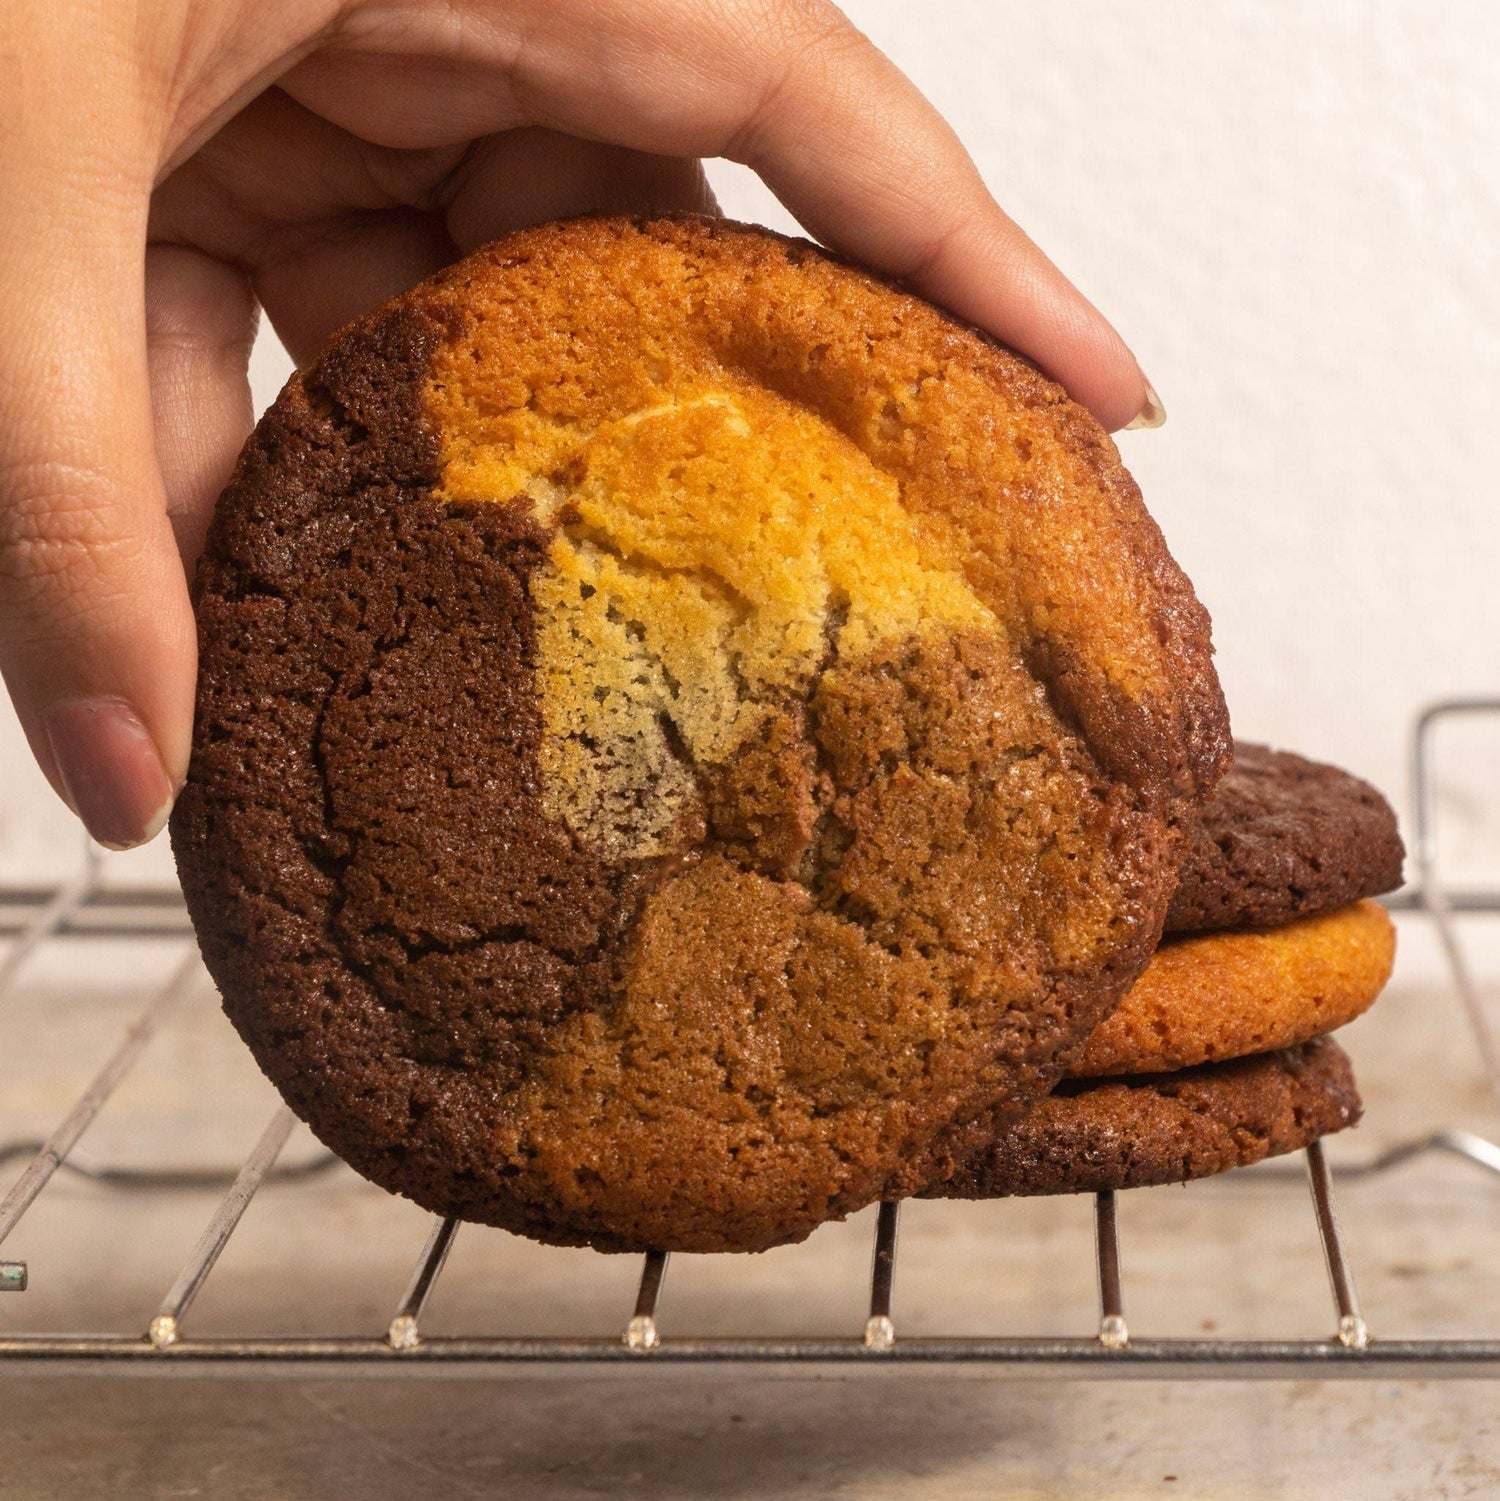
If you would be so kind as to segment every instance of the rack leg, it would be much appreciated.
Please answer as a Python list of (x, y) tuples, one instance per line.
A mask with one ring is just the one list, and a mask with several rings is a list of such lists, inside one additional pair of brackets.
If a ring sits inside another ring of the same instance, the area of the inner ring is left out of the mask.
[(650, 1251), (645, 1256), (634, 1312), (623, 1335), (624, 1344), (632, 1351), (644, 1353), (656, 1347), (660, 1341), (655, 1317), (657, 1304), (667, 1268), (668, 1252)]
[(895, 1342), (895, 1330), (891, 1315), (900, 1204), (896, 1201), (883, 1201), (879, 1206), (872, 1266), (870, 1312), (864, 1331), (864, 1344), (870, 1351), (883, 1352), (890, 1350)]
[(1361, 1314), (1341, 1234), (1329, 1171), (1320, 1141), (1315, 1141), (1304, 1150), (1310, 1189), (1338, 1319), (1337, 1342), (1348, 1349), (1364, 1350), (1371, 1341), (1368, 1328)]
[(461, 1221), (450, 1218), (436, 1221), (425, 1245), (406, 1291), (388, 1327), (387, 1341), (393, 1350), (402, 1351), (414, 1348), (420, 1342), (419, 1321), (430, 1294), (445, 1265)]
[(148, 1340), (158, 1349), (166, 1349), (177, 1341), (180, 1324), (228, 1242), (269, 1169), (273, 1165), (297, 1120), (289, 1108), (283, 1106), (277, 1111), (212, 1218), (148, 1328)]
[(1130, 1337), (1124, 1311), (1117, 1219), (1116, 1195), (1112, 1190), (1098, 1193), (1095, 1199), (1096, 1258), (1100, 1300), (1100, 1318), (1097, 1338), (1101, 1346), (1109, 1350), (1122, 1350), (1128, 1346)]

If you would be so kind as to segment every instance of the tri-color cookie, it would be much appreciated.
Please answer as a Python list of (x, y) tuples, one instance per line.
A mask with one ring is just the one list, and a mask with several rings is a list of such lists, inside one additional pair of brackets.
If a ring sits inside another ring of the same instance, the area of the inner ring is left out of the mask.
[(1161, 1074), (1097, 1081), (1069, 1080), (982, 1151), (971, 1155), (948, 1180), (926, 1191), (925, 1197), (962, 1199), (1104, 1191), (1185, 1182), (1290, 1152), (1357, 1122), (1362, 1110), (1347, 1056), (1332, 1039), (1323, 1038), (1292, 1048)]
[(171, 826), (189, 908), (228, 1013), (294, 1109), (359, 1171), (433, 1210), (600, 1249), (756, 1249), (791, 1240), (910, 1182), (936, 1136), (984, 1107), (1009, 1121), (1054, 1083), (1065, 1056), (1117, 1002), (1154, 947), (1189, 825), (1229, 749), (1205, 617), (1098, 424), (1029, 365), (915, 298), (804, 244), (713, 220), (577, 221), (512, 235), (338, 334), (262, 420), (222, 501), (197, 579), (201, 677), (193, 766)]
[(1169, 932), (1271, 927), (1389, 891), (1401, 884), (1404, 851), (1393, 810), (1375, 788), (1340, 768), (1256, 744), (1236, 742), (1234, 764), (1204, 809), (1187, 850), (1164, 928)]

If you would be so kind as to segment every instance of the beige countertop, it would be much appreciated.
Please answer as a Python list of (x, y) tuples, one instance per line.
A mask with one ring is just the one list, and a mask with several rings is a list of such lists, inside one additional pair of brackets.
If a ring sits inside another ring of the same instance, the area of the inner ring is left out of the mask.
[[(1073, 1382), (881, 1371), (820, 1380), (789, 1373), (655, 1371), (583, 1376), (346, 1380), (15, 1376), (1, 1384), (0, 1496), (286, 1498), (504, 1495), (508, 1497), (947, 1497), (1451, 1498), (1500, 1495), (1500, 1385), (1477, 1382)], [(1257, 1170), (1190, 1187), (1129, 1193), (1119, 1204), (1128, 1315), (1138, 1336), (1324, 1336), (1334, 1321), (1306, 1191), (1296, 1177)], [(192, 1333), (370, 1333), (385, 1328), (431, 1222), (340, 1168), (305, 1182), (263, 1189), (190, 1315)], [(1090, 1203), (1085, 1199), (906, 1206), (894, 1310), (901, 1334), (1089, 1335), (1096, 1321)], [(1365, 1312), (1377, 1337), (1500, 1334), (1500, 1180), (1465, 1162), (1429, 1157), (1374, 1178), (1341, 1182), (1339, 1202)], [(0, 1300), (0, 1331), (143, 1330), (217, 1200), (216, 1192), (119, 1192), (59, 1176), (5, 1247), (31, 1265), (31, 1290)], [(58, 1118), (183, 946), (87, 942), (41, 953), (0, 1006), (0, 1140), (41, 1134)], [(1368, 1104), (1364, 1125), (1329, 1144), (1335, 1166), (1444, 1125), (1500, 1136), (1461, 1013), (1422, 919), (1404, 918), (1396, 981), (1374, 1012), (1346, 1034)], [(78, 1148), (108, 1163), (237, 1162), (255, 1141), (277, 1103), (220, 1016), (205, 978)], [(847, 1334), (863, 1325), (872, 1224), (869, 1212), (795, 1247), (752, 1258), (674, 1257), (659, 1310), (663, 1334)], [(423, 1325), (431, 1334), (612, 1334), (629, 1315), (639, 1261), (536, 1247), (495, 1231), (465, 1227)], [(1500, 921), (1472, 918), (1466, 927), (1490, 1001), (1500, 1000)], [(286, 1157), (310, 1157), (316, 1147), (299, 1127)]]

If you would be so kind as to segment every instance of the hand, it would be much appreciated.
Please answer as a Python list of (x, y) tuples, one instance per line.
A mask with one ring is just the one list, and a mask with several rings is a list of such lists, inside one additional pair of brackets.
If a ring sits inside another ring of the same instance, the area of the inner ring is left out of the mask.
[(124, 848), (158, 832), (187, 768), (194, 689), (195, 635), (185, 575), (252, 418), (246, 366), (260, 306), (297, 360), (308, 361), (331, 330), (479, 244), (526, 223), (587, 211), (713, 209), (698, 157), (724, 155), (752, 166), (815, 237), (912, 285), (1035, 359), (1111, 427), (1157, 410), (1135, 361), (1113, 330), (999, 209), (951, 131), (905, 78), (825, 0), (138, 0), (10, 0), (0, 61), (0, 622), (0, 666), (40, 766), (100, 842)]

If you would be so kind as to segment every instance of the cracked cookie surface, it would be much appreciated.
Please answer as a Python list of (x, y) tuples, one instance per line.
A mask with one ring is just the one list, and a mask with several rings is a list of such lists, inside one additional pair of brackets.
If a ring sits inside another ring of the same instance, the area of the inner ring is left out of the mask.
[(984, 1151), (973, 1156), (951, 1178), (922, 1196), (969, 1199), (1109, 1191), (1186, 1182), (1301, 1149), (1317, 1139), (1358, 1123), (1362, 1108), (1347, 1055), (1332, 1039), (1321, 1038), (1299, 1046), (1152, 1076), (1067, 1081)]
[(1191, 834), (1165, 925), (1167, 932), (1273, 927), (1393, 890), (1401, 884), (1404, 852), (1395, 813), (1377, 789), (1343, 769), (1259, 744), (1235, 742), (1234, 763), (1205, 806)]
[(221, 504), (197, 582), (202, 672), (193, 766), (171, 826), (189, 907), (228, 1013), (285, 1096), (321, 1138), (370, 1178), (435, 1210), (600, 1249), (762, 1249), (915, 1184), (914, 1166), (950, 1125), (985, 1107), (1019, 1115), (1136, 975), (1155, 944), (1186, 824), (1223, 766), (1228, 732), (1202, 614), (1102, 430), (1034, 369), (923, 303), (807, 246), (736, 225), (677, 219), (576, 221), (512, 235), (342, 332), (265, 416)]

